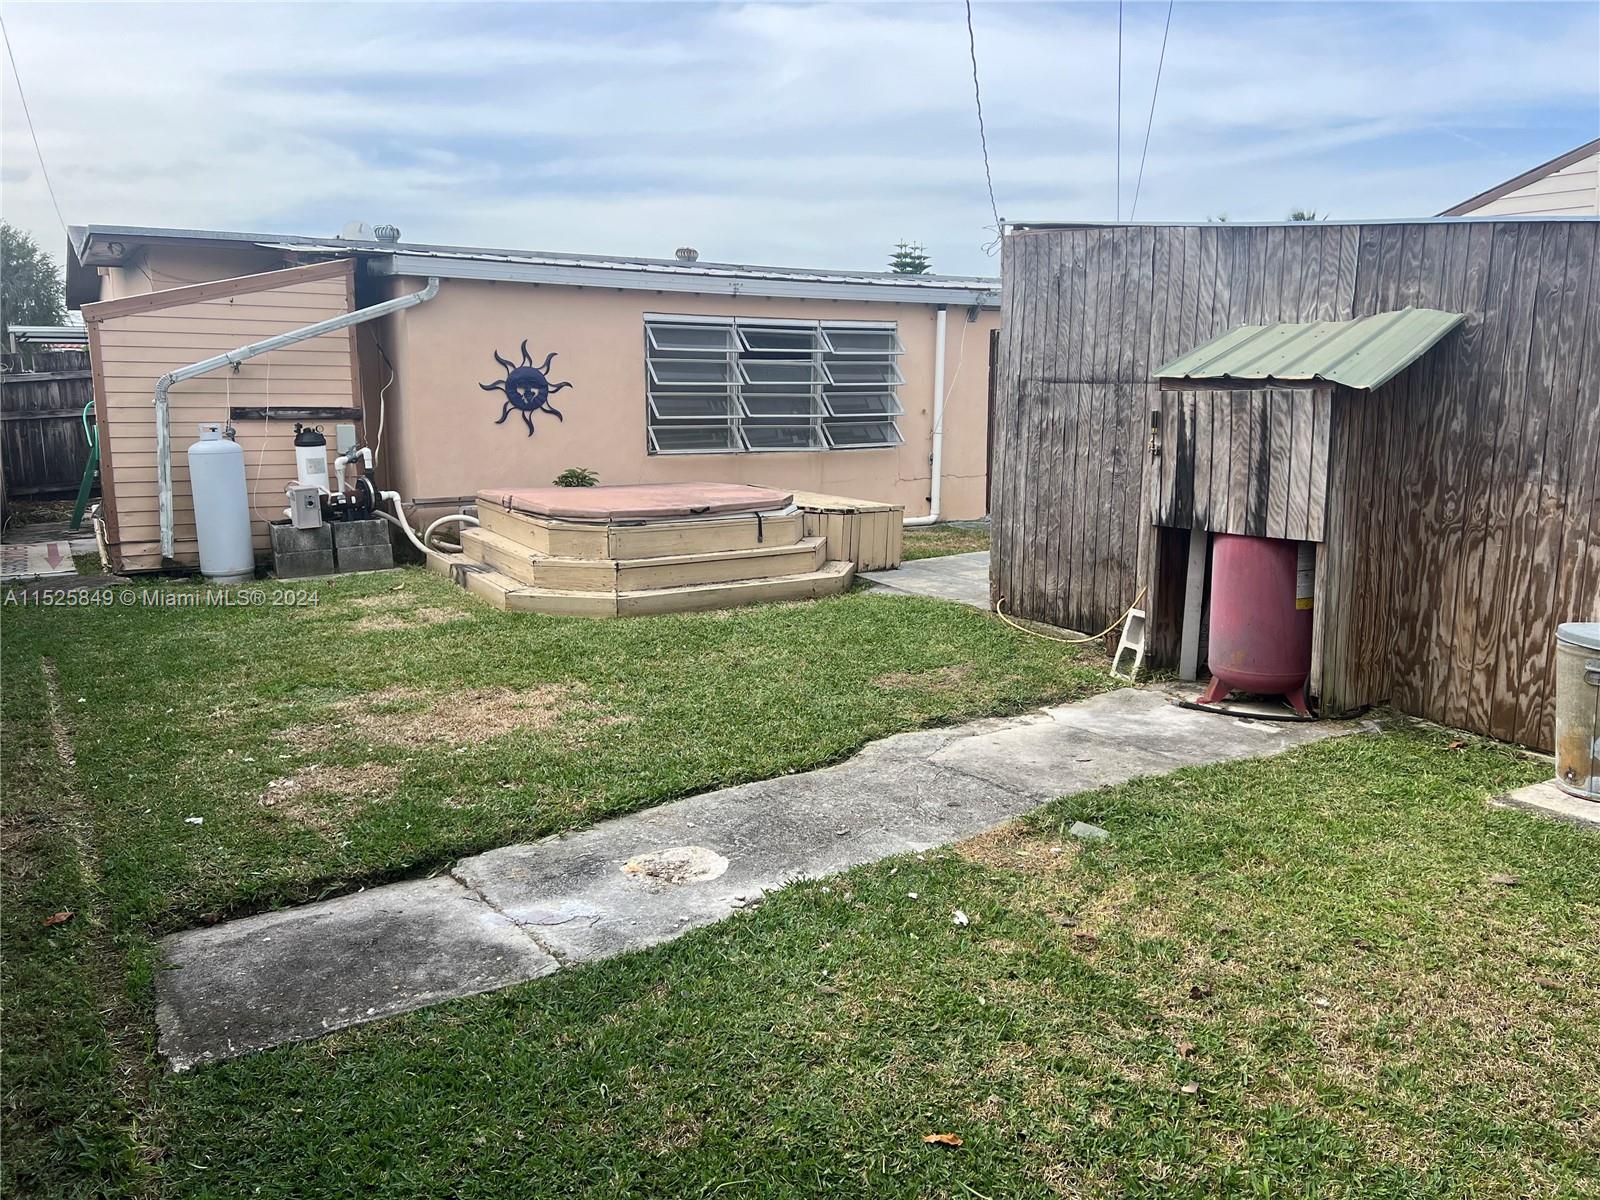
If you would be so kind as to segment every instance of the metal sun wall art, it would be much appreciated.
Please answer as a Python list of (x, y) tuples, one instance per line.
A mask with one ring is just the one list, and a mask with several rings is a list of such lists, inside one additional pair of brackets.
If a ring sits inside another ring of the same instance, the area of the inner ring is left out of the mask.
[(520, 413), (530, 436), (536, 431), (531, 416), (536, 411), (545, 411), (560, 421), (564, 421), (563, 414), (548, 404), (551, 393), (573, 386), (568, 382), (549, 383), (548, 372), (557, 352), (551, 352), (539, 367), (532, 364), (526, 339), (521, 343), (521, 366), (516, 365), (495, 351), (493, 357), (507, 372), (506, 379), (478, 384), (483, 391), (502, 391), (507, 398), (496, 424), (505, 424), (514, 408)]

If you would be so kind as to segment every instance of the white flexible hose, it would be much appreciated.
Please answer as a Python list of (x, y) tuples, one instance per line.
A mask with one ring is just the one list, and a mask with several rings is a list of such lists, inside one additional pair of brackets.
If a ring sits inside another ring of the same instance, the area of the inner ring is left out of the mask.
[(424, 556), (434, 552), (427, 543), (439, 526), (454, 522), (468, 522), (473, 525), (478, 525), (478, 518), (465, 514), (448, 514), (437, 519), (429, 525), (420, 539), (404, 516), (403, 500), (398, 492), (385, 490), (378, 493), (381, 500), (390, 502), (394, 506), (396, 516), (375, 508), (376, 514), (402, 530), (410, 541)]
[[(466, 523), (476, 527), (479, 523), (477, 517), (462, 513), (445, 515), (438, 518), (429, 525), (422, 536), (423, 543), (431, 545), (434, 533), (442, 525), (453, 523)], [(460, 546), (458, 541), (450, 552), (459, 552)]]

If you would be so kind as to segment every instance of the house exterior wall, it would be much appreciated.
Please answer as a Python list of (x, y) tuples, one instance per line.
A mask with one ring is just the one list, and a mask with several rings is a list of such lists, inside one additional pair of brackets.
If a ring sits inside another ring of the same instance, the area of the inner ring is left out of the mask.
[(1146, 589), (1154, 645), (1168, 645), (1158, 615), (1172, 611), (1159, 561), (1170, 538), (1152, 533), (1162, 467), (1159, 437), (1152, 450), (1150, 413), (1161, 412), (1150, 374), (1162, 363), (1242, 324), (1350, 319), (1413, 305), (1467, 314), (1463, 326), (1376, 392), (1336, 392), (1327, 439), (1327, 511), (1318, 547), (1312, 684), (1328, 712), (1384, 701), (1432, 720), (1544, 749), (1553, 739), (1555, 625), (1600, 614), (1600, 220), (1563, 219), (1249, 226), (1023, 228), (1007, 235), (1003, 259), (1004, 327), (996, 392), (993, 587), (1014, 614), (1089, 631), (1110, 623)]
[(282, 253), (247, 246), (227, 247), (156, 244), (145, 247), (133, 265), (97, 268), (102, 279), (99, 299), (107, 300), (276, 270), (286, 265)]
[[(155, 381), (172, 369), (352, 310), (354, 262), (348, 260), (103, 301), (82, 308), (89, 334), (102, 462), (103, 493), (113, 565), (124, 571), (156, 570), (161, 567), (154, 397)], [(169, 394), (177, 561), (188, 565), (199, 561), (185, 450), (204, 421), (228, 423), (230, 406), (354, 406), (357, 387), (352, 337), (348, 330), (326, 335), (174, 386)], [(253, 514), (252, 529), (258, 554), (269, 546), (268, 523), (282, 517), (285, 484), (295, 477), (292, 421), (233, 421), (245, 458)]]
[(1480, 200), (1476, 198), (1449, 210), (1449, 215), (1496, 216), (1531, 216), (1540, 217), (1600, 215), (1600, 142), (1596, 142), (1587, 153), (1548, 172), (1509, 190), (1502, 188), (1492, 189)]
[[(420, 502), (473, 496), (482, 487), (547, 485), (565, 467), (590, 467), (607, 483), (686, 481), (744, 482), (903, 504), (908, 517), (929, 512), (936, 310), (931, 305), (772, 299), (445, 279), (436, 299), (386, 320), (379, 335), (395, 368), (395, 382), (387, 389), (379, 474), (387, 485)], [(647, 444), (644, 317), (648, 313), (896, 322), (905, 352), (900, 358), (903, 445), (879, 450), (650, 455)], [(951, 519), (980, 518), (986, 513), (988, 344), (999, 314), (988, 309), (969, 322), (966, 308), (951, 308), (947, 317), (942, 516)], [(504, 377), (493, 352), (517, 361), (524, 338), (536, 363), (555, 350), (550, 378), (573, 384), (552, 398), (564, 420), (537, 413), (532, 437), (516, 417), (496, 426), (505, 397), (478, 386)], [(369, 429), (376, 429), (376, 391), (381, 382), (369, 375), (366, 399)], [(389, 279), (390, 296), (420, 288), (421, 279)], [(423, 504), (419, 516), (448, 506)]]

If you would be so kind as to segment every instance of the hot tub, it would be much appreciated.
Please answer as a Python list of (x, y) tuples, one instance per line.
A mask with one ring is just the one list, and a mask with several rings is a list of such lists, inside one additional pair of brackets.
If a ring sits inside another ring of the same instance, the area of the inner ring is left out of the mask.
[(604, 485), (588, 488), (549, 487), (481, 490), (477, 497), (480, 506), (488, 506), (533, 517), (566, 521), (604, 523), (663, 521), (785, 512), (794, 506), (791, 492), (748, 485), (723, 483)]

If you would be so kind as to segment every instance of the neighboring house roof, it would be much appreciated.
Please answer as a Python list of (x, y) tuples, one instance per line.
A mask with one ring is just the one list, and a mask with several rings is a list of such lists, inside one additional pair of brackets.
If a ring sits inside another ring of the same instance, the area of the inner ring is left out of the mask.
[(1331, 382), (1358, 389), (1373, 389), (1392, 379), (1466, 319), (1464, 315), (1428, 309), (1406, 308), (1353, 320), (1240, 326), (1207, 342), (1159, 368), (1154, 374), (1158, 380), (1229, 381)]
[(1595, 139), (1441, 212), (1440, 216), (1491, 215), (1563, 216), (1600, 214), (1600, 139)]
[(312, 258), (355, 255), (367, 259), (373, 273), (388, 275), (435, 275), (447, 278), (488, 279), (661, 291), (716, 292), (768, 297), (843, 299), (912, 303), (999, 306), (999, 281), (995, 278), (807, 269), (743, 264), (557, 253), (304, 236), (99, 225), (74, 226), (68, 231), (72, 257), (81, 268), (124, 264), (142, 247), (156, 242), (243, 247)]

